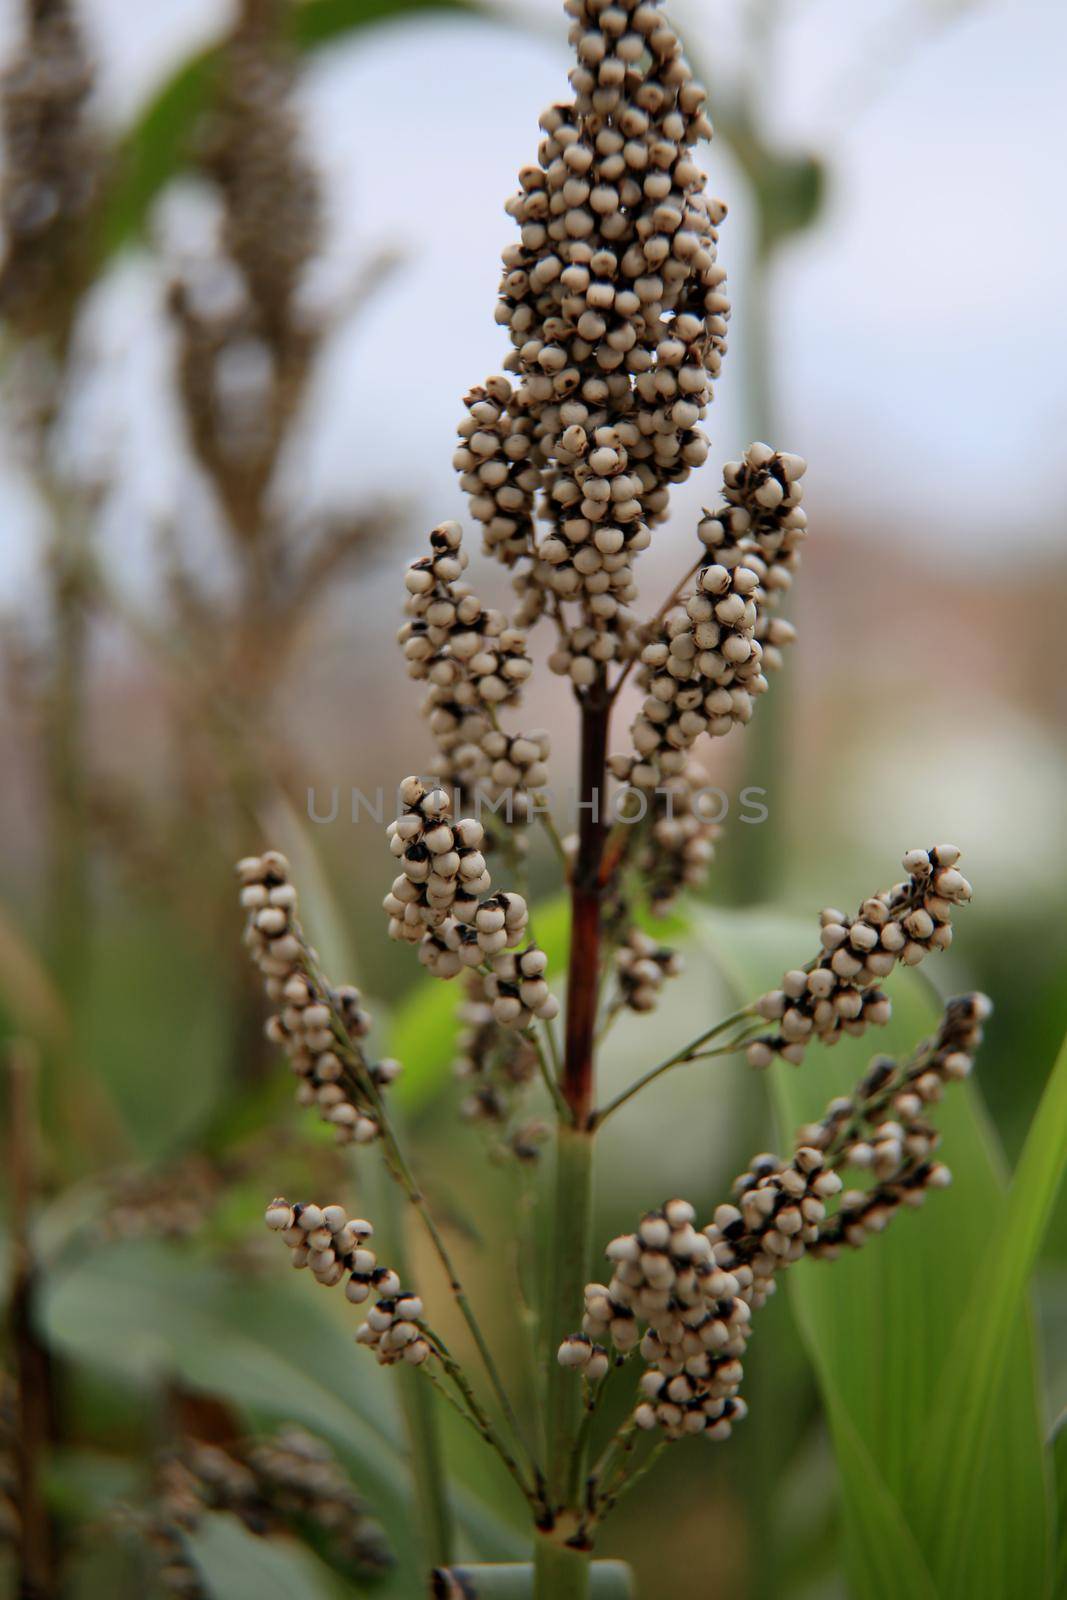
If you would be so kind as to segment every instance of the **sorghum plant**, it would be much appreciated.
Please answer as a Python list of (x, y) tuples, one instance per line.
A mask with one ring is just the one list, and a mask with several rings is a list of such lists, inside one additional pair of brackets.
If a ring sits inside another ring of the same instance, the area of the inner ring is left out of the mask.
[[(724, 353), (728, 306), (716, 243), (725, 207), (709, 198), (693, 146), (711, 133), (703, 94), (655, 0), (570, 0), (573, 98), (544, 112), (540, 147), (508, 208), (520, 231), (506, 250), (497, 316), (512, 340), (506, 370), (468, 394), (455, 463), (488, 552), (512, 571), (518, 604), (511, 618), (484, 605), (465, 580), (468, 558), (458, 523), (441, 524), (408, 572), (401, 643), (411, 676), (425, 685), (433, 778), (405, 777), (387, 842), (399, 872), (384, 899), (390, 937), (415, 946), (430, 974), (462, 986), (460, 1077), (473, 1088), (463, 1109), (504, 1131), (499, 1146), (529, 1159), (538, 1146), (523, 1103), (528, 1085), (542, 1078), (554, 1114), (555, 1186), (541, 1317), (547, 1378), (536, 1429), (522, 1424), (434, 1213), (410, 1167), (388, 1100), (400, 1064), (368, 1054), (369, 1019), (358, 991), (333, 985), (301, 928), (287, 861), (273, 850), (239, 863), (248, 944), (274, 1011), (268, 1026), (299, 1079), (298, 1095), (371, 1159), (376, 1145), (429, 1235), (483, 1367), (488, 1393), (442, 1341), (435, 1307), (375, 1256), (371, 1222), (351, 1219), (341, 1205), (273, 1200), (266, 1215), (297, 1265), (366, 1310), (356, 1336), (385, 1365), (409, 1364), (448, 1397), (530, 1502), (536, 1595), (564, 1600), (589, 1593), (591, 1552), (604, 1518), (664, 1449), (692, 1435), (723, 1441), (745, 1414), (742, 1362), (753, 1319), (784, 1267), (807, 1255), (830, 1260), (948, 1181), (930, 1114), (947, 1084), (969, 1073), (988, 1002), (975, 995), (949, 1002), (937, 1033), (905, 1060), (877, 1056), (851, 1095), (832, 1100), (821, 1122), (800, 1129), (787, 1155), (758, 1154), (709, 1220), (675, 1196), (607, 1246), (609, 1282), (589, 1282), (592, 1161), (598, 1129), (669, 1069), (735, 1052), (760, 1069), (887, 1022), (891, 1008), (882, 981), (950, 944), (952, 911), (972, 894), (951, 845), (907, 851), (902, 882), (865, 900), (855, 914), (824, 910), (813, 954), (768, 993), (705, 1029), (605, 1104), (597, 1094), (597, 1056), (613, 1018), (624, 1010), (647, 1015), (679, 963), (640, 924), (704, 878), (717, 829), (702, 814), (697, 746), (749, 721), (793, 632), (777, 610), (793, 579), (806, 531), (800, 458), (758, 442), (724, 470), (721, 500), (701, 518), (689, 568), (660, 606), (637, 611), (636, 559), (668, 512), (670, 490), (707, 457), (702, 421)], [(548, 734), (505, 724), (533, 670), (532, 630), (542, 619), (554, 637), (547, 665), (569, 680), (579, 708), (578, 836), (562, 840), (546, 799)], [(543, 826), (566, 879), (571, 910), (568, 969), (554, 973), (535, 938), (521, 878), (526, 831)], [(643, 694), (623, 749), (610, 753), (612, 714), (631, 676)], [(615, 1433), (601, 1425), (607, 1383), (628, 1383), (633, 1405)]]
[(233, 1513), (248, 1531), (262, 1538), (284, 1530), (308, 1534), (340, 1572), (355, 1580), (376, 1576), (391, 1567), (392, 1556), (380, 1525), (374, 1520), (327, 1445), (301, 1428), (287, 1427), (275, 1435), (213, 1443), (188, 1438), (172, 1450), (158, 1463), (155, 1501), (150, 1511), (139, 1518), (137, 1530), (154, 1554), (162, 1591), (189, 1600), (210, 1600), (210, 1592), (187, 1546), (209, 1511)]

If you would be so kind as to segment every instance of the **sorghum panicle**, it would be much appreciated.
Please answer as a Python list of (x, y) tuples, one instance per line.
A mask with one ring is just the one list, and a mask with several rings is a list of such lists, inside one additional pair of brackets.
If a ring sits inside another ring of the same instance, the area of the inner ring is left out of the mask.
[(511, 892), (488, 893), (492, 882), (480, 848), (485, 831), (474, 817), (450, 821), (451, 801), (444, 791), (411, 775), (399, 786), (404, 812), (389, 828), (390, 846), (403, 868), (384, 901), (391, 937), (419, 945), (420, 959), (435, 976), (450, 980), (466, 969), (483, 969), (486, 996), (496, 1022), (517, 1029), (527, 1028), (535, 1017), (549, 1020), (558, 1013), (558, 1005), (545, 980), (547, 957), (533, 942), (518, 950), (527, 931), (528, 911), (524, 897)]
[(316, 952), (306, 943), (297, 918), (297, 893), (290, 880), (288, 860), (278, 852), (269, 851), (262, 856), (245, 858), (236, 866), (241, 883), (241, 902), (248, 912), (243, 941), (264, 978), (267, 997), (277, 1008), (265, 1027), (269, 1039), (286, 1050), (294, 1073), (302, 1080), (296, 1096), (301, 1105), (317, 1105), (324, 1120), (334, 1125), (339, 1143), (369, 1143), (380, 1133), (375, 1095), (395, 1079), (401, 1067), (391, 1058), (370, 1065), (363, 1057), (360, 1041), (370, 1032), (371, 1018), (363, 1008), (360, 992), (352, 986), (330, 987), (318, 974)]
[(699, 570), (692, 589), (641, 651), (639, 681), (647, 696), (631, 731), (637, 758), (626, 774), (629, 783), (648, 789), (685, 771), (688, 751), (701, 735), (721, 736), (751, 719), (755, 698), (768, 688), (763, 667), (780, 665), (780, 648), (793, 639), (792, 626), (770, 614), (770, 607), (785, 587), (798, 546), (806, 531), (806, 520), (799, 504), (805, 462), (758, 444), (750, 447), (743, 461), (725, 468), (725, 504), (714, 514), (706, 514), (697, 531), (711, 558)]
[(490, 1147), (495, 1152), (508, 1152), (523, 1161), (535, 1160), (540, 1146), (549, 1135), (549, 1124), (537, 1119), (515, 1123), (523, 1108), (527, 1093), (538, 1077), (538, 1058), (535, 1044), (495, 1019), (484, 973), (473, 971), (465, 975), (465, 998), (457, 1010), (457, 1019), (461, 1025), (454, 1068), (457, 1079), (466, 1091), (459, 1110), (464, 1119), (502, 1133), (503, 1145), (495, 1140)]
[(928, 850), (909, 850), (902, 860), (908, 879), (865, 900), (854, 918), (829, 907), (820, 914), (822, 951), (807, 968), (787, 971), (779, 989), (767, 993), (755, 1005), (761, 1017), (778, 1023), (778, 1030), (748, 1045), (748, 1060), (753, 1066), (768, 1066), (776, 1054), (798, 1065), (812, 1036), (829, 1046), (845, 1034), (860, 1035), (871, 1024), (882, 1025), (890, 1019), (890, 1001), (877, 984), (891, 973), (898, 962), (910, 967), (919, 964), (929, 951), (947, 949), (952, 939), (951, 914), (954, 907), (970, 901), (972, 888), (956, 867), (961, 852), (953, 845), (941, 845)]
[(143, 1530), (159, 1564), (158, 1576), (164, 1592), (191, 1600), (210, 1600), (210, 1593), (186, 1541), (200, 1529), (206, 1512), (228, 1512), (238, 1517), (248, 1531), (262, 1538), (310, 1526), (324, 1541), (326, 1553), (343, 1569), (361, 1578), (383, 1574), (393, 1565), (393, 1557), (381, 1528), (325, 1443), (299, 1427), (287, 1426), (271, 1437), (232, 1440), (222, 1445), (189, 1438), (159, 1464), (156, 1502)]
[(263, 533), (264, 501), (283, 438), (304, 391), (319, 332), (299, 298), (304, 275), (314, 255), (320, 228), (320, 202), (316, 177), (302, 151), (293, 103), (294, 61), (284, 36), (285, 6), (278, 0), (242, 0), (234, 30), (222, 53), (219, 100), (202, 131), (198, 151), (202, 173), (213, 183), (222, 205), (218, 253), (180, 262), (170, 288), (170, 308), (179, 332), (178, 373), (192, 445), (220, 497), (234, 529), (247, 541)]
[(291, 1204), (280, 1196), (268, 1206), (265, 1217), (268, 1228), (281, 1234), (291, 1253), (291, 1263), (296, 1269), (308, 1268), (319, 1283), (331, 1288), (345, 1279), (345, 1297), (354, 1304), (364, 1304), (373, 1294), (377, 1301), (356, 1333), (357, 1342), (371, 1346), (380, 1364), (389, 1366), (401, 1360), (419, 1366), (431, 1355), (431, 1345), (423, 1335), (421, 1320), (423, 1313), (422, 1300), (402, 1288), (397, 1274), (390, 1268), (379, 1265), (374, 1251), (366, 1244), (374, 1231), (372, 1224), (362, 1219), (350, 1219), (340, 1205)]
[(656, 941), (637, 928), (633, 928), (615, 953), (614, 964), (621, 1002), (629, 1009), (639, 1012), (646, 1012), (654, 1009), (658, 1001), (659, 993), (666, 978), (678, 975), (683, 967), (682, 957), (676, 952), (658, 945)]
[[(608, 662), (625, 657), (636, 641), (624, 613), (635, 597), (632, 558), (649, 544), (649, 526), (665, 516), (670, 488), (706, 459), (707, 443), (699, 429), (722, 358), (729, 307), (716, 257), (717, 228), (725, 209), (706, 195), (704, 176), (691, 154), (697, 139), (710, 136), (703, 90), (693, 80), (676, 36), (654, 4), (606, 8), (574, 0), (571, 38), (579, 59), (570, 76), (574, 99), (544, 112), (538, 162), (520, 172), (520, 189), (508, 206), (521, 235), (504, 253), (498, 320), (507, 327), (513, 348), (506, 364), (518, 382), (494, 379), (472, 394), (456, 463), (491, 552), (510, 564), (528, 562), (517, 581), (526, 620), (550, 609), (561, 636), (549, 664), (583, 689), (594, 683)], [(533, 522), (538, 494), (551, 528), (538, 542)]]
[[(751, 1316), (774, 1290), (776, 1272), (809, 1254), (827, 1261), (884, 1229), (900, 1206), (920, 1206), (928, 1190), (947, 1186), (951, 1174), (934, 1156), (939, 1137), (924, 1113), (941, 1099), (945, 1085), (968, 1076), (991, 1006), (984, 995), (970, 994), (948, 1002), (938, 1032), (905, 1062), (876, 1057), (851, 1097), (832, 1100), (821, 1122), (799, 1129), (788, 1161), (767, 1153), (755, 1157), (733, 1186), (737, 1202), (719, 1205), (710, 1224), (697, 1232), (693, 1207), (679, 1198), (644, 1216), (636, 1232), (613, 1240), (605, 1252), (614, 1269), (610, 1283), (587, 1285), (582, 1330), (566, 1339), (558, 1352), (559, 1363), (597, 1380), (608, 1371), (607, 1340), (622, 1359), (638, 1346), (646, 1366), (633, 1419), (639, 1428), (661, 1427), (669, 1439), (695, 1432), (722, 1439), (745, 1412), (738, 1393)], [(873, 1175), (868, 1189), (844, 1190), (841, 1173), (851, 1167)]]
[(430, 533), (431, 554), (412, 563), (405, 577), (407, 619), (398, 635), (411, 677), (430, 684), (423, 710), (437, 744), (439, 777), (466, 789), (480, 783), (489, 795), (509, 794), (509, 814), (527, 819), (530, 793), (546, 783), (549, 736), (542, 728), (510, 736), (498, 726), (498, 711), (518, 704), (522, 688), (532, 669), (525, 630), (511, 624), (501, 612), (484, 607), (468, 585), (458, 581), (468, 562), (458, 523), (443, 523)]
[(93, 85), (92, 65), (71, 7), (63, 0), (39, 0), (26, 7), (27, 37), (0, 81), (5, 162), (0, 198), (6, 253), (0, 277), (0, 313), (24, 338), (67, 333), (90, 261), (88, 227), (99, 190), (101, 149), (89, 126), (85, 107)]

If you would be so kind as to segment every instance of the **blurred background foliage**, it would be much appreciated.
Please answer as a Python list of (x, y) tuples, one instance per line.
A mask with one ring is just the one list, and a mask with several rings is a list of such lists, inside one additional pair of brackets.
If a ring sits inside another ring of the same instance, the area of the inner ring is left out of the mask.
[[(12, 1384), (32, 1390), (39, 1494), (21, 1526), (24, 1594), (133, 1597), (158, 1592), (159, 1461), (189, 1437), (223, 1445), (295, 1422), (327, 1442), (383, 1528), (395, 1558), (388, 1574), (354, 1572), (297, 1520), (265, 1540), (225, 1508), (206, 1513), (186, 1549), (210, 1596), (416, 1595), (421, 1583), (399, 1397), (351, 1346), (349, 1307), (282, 1280), (259, 1244), (259, 1217), (270, 1193), (337, 1192), (373, 1214), (378, 1186), (294, 1112), (241, 960), (229, 862), (267, 840), (291, 853), (326, 964), (372, 996), (380, 1039), (407, 1062), (400, 1095), (422, 1172), (461, 1249), (521, 1397), (533, 1382), (518, 1223), (535, 1219), (540, 1172), (484, 1161), (484, 1141), (457, 1117), (451, 992), (421, 985), (385, 939), (377, 906), (390, 872), (379, 830), (347, 820), (350, 787), (389, 789), (425, 749), (389, 639), (400, 609), (398, 566), (458, 500), (445, 476), (460, 393), (485, 373), (453, 298), (469, 278), (482, 296), (476, 338), (488, 339), (505, 182), (482, 220), (464, 166), (488, 140), (509, 175), (533, 149), (538, 105), (561, 91), (565, 66), (555, 5), (402, 0), (209, 3), (129, 93), (118, 90), (122, 8), (12, 0), (6, 20), (2, 381), (5, 429), (0, 481), (14, 558), (4, 568), (0, 1024), (10, 1067), (5, 1101), (8, 1341), (0, 1423), (0, 1571), (16, 1585)], [(908, 428), (859, 444), (834, 411), (834, 345), (825, 389), (796, 399), (806, 308), (782, 288), (859, 203), (844, 123), (808, 144), (768, 63), (796, 51), (799, 6), (753, 3), (677, 8), (717, 119), (712, 182), (740, 213), (723, 255), (739, 292), (715, 440), (721, 458), (761, 435), (813, 455), (813, 539), (795, 604), (802, 643), (752, 730), (724, 741), (715, 774), (727, 792), (766, 787), (771, 821), (728, 828), (708, 899), (677, 922), (688, 966), (657, 1019), (622, 1023), (605, 1067), (610, 1093), (648, 1063), (650, 1036), (683, 1040), (807, 950), (816, 907), (851, 902), (894, 876), (903, 847), (957, 836), (978, 894), (934, 980), (942, 994), (979, 986), (996, 1000), (975, 1086), (944, 1119), (955, 1188), (832, 1275), (810, 1264), (762, 1315), (746, 1379), (752, 1414), (725, 1450), (673, 1450), (605, 1542), (634, 1566), (642, 1593), (738, 1600), (1067, 1594), (1067, 1545), (1055, 1536), (1067, 1475), (1067, 1211), (1053, 1200), (1067, 1136), (1063, 1070), (1049, 1078), (1064, 1027), (1062, 633), (1051, 624), (1064, 589), (1061, 507), (1000, 498), (990, 511), (921, 472), (916, 508)], [(726, 1064), (674, 1074), (647, 1108), (614, 1119), (602, 1141), (595, 1236), (607, 1238), (666, 1192), (710, 1207), (748, 1159), (850, 1082), (863, 1051), (765, 1081)], [(997, 63), (973, 49), (974, 7), (880, 6), (876, 73), (867, 36), (803, 47), (859, 118), (882, 99), (907, 116), (913, 61), (962, 59), (964, 91), (988, 99)], [(462, 1555), (521, 1559), (521, 1506), (446, 1413), (443, 1426)], [(643, 574), (652, 604), (670, 583), (704, 487), (692, 486)], [(902, 321), (929, 290), (897, 214), (867, 248), (901, 254)], [(919, 983), (897, 985), (893, 1044), (905, 1048), (927, 1028), (934, 1001)], [(551, 683), (536, 691), (566, 793), (570, 705)], [(942, 469), (1011, 424), (1010, 392), (1001, 415), (946, 430)], [(566, 917), (549, 901), (537, 929), (559, 971)], [(455, 113), (438, 131), (430, 69), (441, 56)], [(519, 144), (493, 120), (516, 95), (526, 120)], [(342, 798), (332, 825), (307, 821), (309, 788), (323, 811), (334, 787)], [(941, 412), (965, 405), (949, 358)], [(548, 895), (552, 863), (533, 846), (532, 879)], [(889, 381), (872, 329), (869, 390)]]

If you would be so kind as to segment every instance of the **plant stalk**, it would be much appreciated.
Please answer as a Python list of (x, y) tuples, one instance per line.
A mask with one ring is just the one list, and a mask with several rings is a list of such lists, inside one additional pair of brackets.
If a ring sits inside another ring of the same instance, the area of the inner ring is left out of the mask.
[[(583, 1392), (573, 1373), (558, 1366), (557, 1347), (580, 1321), (588, 1265), (591, 1225), (593, 1139), (590, 1124), (595, 1102), (595, 1051), (600, 982), (605, 823), (602, 817), (611, 704), (602, 684), (580, 703), (579, 839), (571, 883), (571, 920), (564, 1058), (561, 1087), (573, 1123), (560, 1118), (557, 1131), (554, 1212), (550, 1235), (544, 1357), (547, 1376), (545, 1415), (548, 1495), (555, 1538), (577, 1532), (580, 1521), (578, 1491), (584, 1475)], [(539, 1537), (535, 1554), (535, 1600), (585, 1600), (589, 1592), (589, 1557), (547, 1537)]]
[(553, 1510), (559, 1513), (574, 1497), (574, 1488), (581, 1480), (580, 1439), (583, 1416), (582, 1388), (574, 1373), (561, 1367), (557, 1360), (558, 1346), (580, 1323), (588, 1266), (591, 1220), (593, 1136), (560, 1123), (557, 1134), (554, 1215), (552, 1224), (546, 1306), (544, 1359), (547, 1378), (545, 1421), (546, 1431), (548, 1493)]
[(568, 973), (565, 1048), (562, 1090), (578, 1128), (585, 1128), (594, 1104), (594, 1054), (599, 991), (602, 896), (601, 867), (605, 830), (601, 811), (604, 795), (610, 702), (602, 696), (581, 701), (581, 750), (579, 792), (579, 840), (571, 887), (571, 938)]
[(590, 1558), (588, 1552), (575, 1551), (542, 1536), (537, 1538), (534, 1555), (534, 1594), (537, 1600), (585, 1600), (590, 1592)]
[(11, 1273), (9, 1291), (9, 1328), (15, 1368), (15, 1440), (16, 1500), (18, 1512), (17, 1585), (18, 1600), (53, 1600), (58, 1593), (54, 1531), (44, 1496), (42, 1479), (54, 1430), (55, 1412), (54, 1377), (49, 1351), (40, 1338), (36, 1321), (38, 1271), (30, 1240), (33, 1207), (37, 1189), (36, 1060), (25, 1043), (11, 1045), (8, 1063), (9, 1073), (11, 1224)]

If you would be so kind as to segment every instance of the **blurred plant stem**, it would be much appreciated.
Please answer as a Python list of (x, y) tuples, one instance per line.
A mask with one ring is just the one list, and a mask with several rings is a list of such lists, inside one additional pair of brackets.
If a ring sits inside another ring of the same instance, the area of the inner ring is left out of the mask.
[(15, 1367), (16, 1417), (15, 1438), (18, 1523), (18, 1600), (50, 1600), (59, 1593), (53, 1529), (44, 1497), (43, 1478), (55, 1421), (54, 1373), (49, 1352), (39, 1335), (37, 1317), (38, 1271), (33, 1252), (31, 1231), (38, 1185), (39, 1140), (36, 1089), (37, 1059), (29, 1043), (19, 1040), (8, 1046), (10, 1207), (11, 1211), (11, 1265), (9, 1295), (9, 1327)]
[(44, 732), (47, 779), (48, 847), (47, 947), (54, 975), (69, 1002), (78, 1000), (84, 981), (90, 913), (88, 810), (84, 695), (87, 670), (88, 621), (86, 607), (88, 574), (82, 541), (73, 510), (54, 493), (49, 496), (54, 522), (48, 561), (51, 598), (52, 670), (45, 701)]
[[(394, 1372), (408, 1444), (418, 1530), (423, 1567), (446, 1567), (453, 1558), (454, 1530), (434, 1392), (415, 1369), (401, 1363)], [(406, 1210), (402, 1193), (381, 1164), (367, 1169), (374, 1192), (374, 1214), (381, 1220), (378, 1229), (384, 1252), (405, 1284), (413, 1283), (405, 1222)]]
[(588, 1553), (571, 1550), (545, 1537), (540, 1537), (536, 1540), (534, 1590), (535, 1600), (583, 1600), (590, 1594), (590, 1561)]

